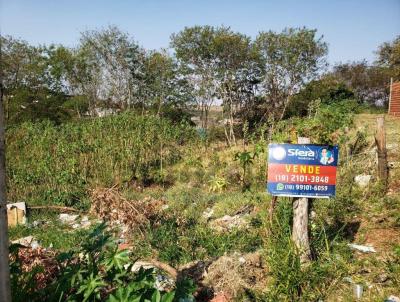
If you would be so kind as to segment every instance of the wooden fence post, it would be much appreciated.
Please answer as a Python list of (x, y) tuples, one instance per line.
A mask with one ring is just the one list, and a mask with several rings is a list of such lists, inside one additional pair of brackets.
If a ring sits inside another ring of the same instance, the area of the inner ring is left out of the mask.
[(375, 140), (377, 148), (378, 162), (378, 176), (380, 180), (383, 184), (386, 192), (388, 181), (388, 164), (387, 159), (386, 138), (385, 133), (384, 116), (382, 116), (377, 118), (377, 130), (375, 136)]
[[(308, 226), (309, 214), (309, 202), (308, 198), (295, 198), (293, 202), (293, 227), (292, 238), (296, 246), (300, 252), (300, 260), (302, 264), (309, 262), (311, 259), (311, 252), (309, 240)], [(299, 137), (297, 142), (300, 144), (310, 144), (310, 138)]]

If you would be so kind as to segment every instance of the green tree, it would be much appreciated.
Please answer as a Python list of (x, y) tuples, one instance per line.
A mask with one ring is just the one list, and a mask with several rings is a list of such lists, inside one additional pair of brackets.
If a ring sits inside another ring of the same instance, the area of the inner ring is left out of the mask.
[(50, 119), (56, 122), (61, 122), (71, 116), (62, 106), (66, 98), (62, 88), (63, 78), (56, 73), (53, 74), (55, 63), (51, 50), (43, 46), (37, 47), (31, 46), (24, 41), (5, 36), (1, 37), (2, 59), (2, 64), (1, 73), (4, 90), (5, 115), (6, 119), (9, 124), (22, 122), (28, 120)]
[(226, 122), (224, 123), (225, 129), (225, 133), (228, 144), (236, 144), (236, 140), (234, 130), (235, 118), (243, 107), (252, 102), (255, 94), (256, 85), (258, 82), (254, 76), (258, 67), (258, 54), (255, 50), (251, 42), (250, 38), (240, 33), (234, 32), (228, 28), (222, 27), (217, 29), (215, 37), (213, 41), (213, 47), (217, 61), (218, 96), (222, 100), (224, 117)]
[(364, 61), (335, 65), (332, 74), (337, 80), (344, 83), (349, 89), (353, 91), (358, 102), (373, 105), (382, 105), (386, 103), (389, 91), (388, 86), (390, 79), (390, 75), (387, 68), (371, 65)]
[(143, 106), (142, 101), (141, 93), (144, 86), (144, 76), (143, 71), (144, 67), (145, 53), (143, 49), (125, 33), (121, 31), (115, 26), (111, 26), (106, 29), (87, 31), (82, 34), (79, 53), (84, 56), (84, 66), (89, 66), (89, 83), (84, 87), (87, 91), (96, 102), (108, 107), (116, 106), (125, 109)]
[(300, 89), (304, 84), (316, 77), (318, 72), (326, 65), (327, 44), (323, 41), (322, 37), (317, 37), (316, 30), (312, 30), (305, 28), (289, 28), (280, 33), (271, 31), (267, 32), (260, 32), (256, 39), (255, 43), (257, 48), (260, 53), (263, 66), (264, 78), (262, 84), (262, 90), (265, 95), (265, 104), (261, 109), (264, 113), (264, 118), (269, 117), (280, 120), (284, 117), (288, 105), (291, 99)]
[(186, 108), (193, 100), (187, 80), (181, 77), (177, 64), (173, 57), (169, 56), (165, 50), (157, 51), (148, 52), (146, 56), (144, 72), (145, 74), (145, 90), (143, 93), (143, 97), (146, 103), (147, 107), (154, 111), (159, 115), (168, 115), (175, 120)]
[(378, 49), (377, 53), (378, 57), (376, 62), (378, 66), (384, 67), (390, 69), (390, 75), (396, 80), (400, 80), (400, 36), (398, 36), (391, 42), (386, 42), (381, 45)]
[(200, 112), (201, 128), (208, 128), (208, 117), (209, 111), (217, 96), (217, 60), (215, 53), (213, 41), (217, 30), (211, 26), (195, 26), (193, 27), (186, 27), (180, 32), (171, 36), (171, 45), (174, 49), (179, 65), (181, 74), (187, 79), (194, 92), (196, 107)]

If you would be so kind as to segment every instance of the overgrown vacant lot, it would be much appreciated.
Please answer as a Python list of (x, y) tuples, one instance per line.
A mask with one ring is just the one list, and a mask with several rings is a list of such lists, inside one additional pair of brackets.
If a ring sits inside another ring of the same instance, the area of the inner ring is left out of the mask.
[[(314, 261), (307, 267), (301, 267), (296, 250), (291, 240), (292, 201), (288, 198), (279, 199), (273, 221), (267, 219), (271, 197), (265, 191), (266, 155), (269, 139), (267, 129), (261, 129), (248, 136), (245, 128), (236, 146), (228, 147), (215, 137), (201, 138), (191, 126), (174, 124), (152, 116), (139, 117), (128, 113), (106, 118), (67, 123), (57, 127), (49, 123), (25, 124), (7, 130), (8, 151), (9, 201), (25, 200), (30, 205), (58, 205), (75, 207), (81, 216), (72, 224), (60, 222), (57, 212), (45, 209), (29, 211), (29, 226), (19, 226), (10, 230), (12, 240), (32, 234), (43, 248), (52, 247), (45, 253), (51, 260), (58, 254), (59, 264), (38, 258), (38, 263), (46, 268), (45, 272), (28, 273), (35, 263), (20, 267), (25, 274), (14, 271), (13, 284), (20, 287), (16, 301), (53, 299), (60, 297), (80, 300), (86, 292), (91, 300), (102, 299), (111, 291), (115, 297), (124, 293), (114, 292), (115, 287), (107, 287), (101, 282), (122, 273), (124, 265), (140, 260), (157, 268), (158, 273), (176, 280), (176, 296), (206, 300), (221, 291), (237, 301), (318, 301), (353, 301), (353, 284), (361, 284), (364, 289), (363, 301), (381, 301), (390, 294), (397, 294), (400, 283), (400, 199), (398, 182), (400, 167), (393, 163), (388, 193), (382, 193), (381, 184), (376, 179), (376, 153), (373, 140), (376, 115), (364, 114), (353, 116), (351, 108), (320, 110), (312, 118), (287, 120), (278, 125), (270, 141), (282, 142), (301, 135), (310, 136), (313, 141), (339, 143), (341, 150), (336, 198), (313, 200), (310, 230)], [(389, 162), (398, 162), (400, 120), (386, 116)], [(365, 254), (352, 250), (347, 245), (351, 243), (373, 245), (377, 253)], [(354, 177), (361, 174), (373, 175), (373, 179), (364, 189), (354, 182)], [(82, 281), (61, 287), (56, 286), (80, 270)], [(77, 271), (70, 272), (61, 252), (68, 252), (71, 257)], [(79, 253), (87, 254), (99, 263), (99, 267), (79, 260)], [(115, 244), (100, 245), (108, 234), (115, 240)], [(84, 228), (80, 218), (89, 215), (90, 227)], [(251, 161), (243, 162), (241, 155), (250, 154)], [(94, 287), (93, 292), (84, 287), (86, 281)], [(118, 255), (118, 247), (129, 252)], [(95, 226), (101, 219), (107, 226)], [(134, 281), (123, 277), (121, 283)]]

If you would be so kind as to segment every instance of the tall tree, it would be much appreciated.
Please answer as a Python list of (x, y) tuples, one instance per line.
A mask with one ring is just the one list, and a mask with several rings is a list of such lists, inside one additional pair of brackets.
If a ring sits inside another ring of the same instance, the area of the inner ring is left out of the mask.
[(90, 79), (93, 84), (92, 91), (98, 101), (108, 102), (108, 105), (115, 104), (125, 109), (140, 105), (141, 100), (140, 91), (143, 86), (143, 70), (145, 53), (127, 34), (122, 32), (117, 27), (111, 26), (106, 29), (83, 32), (81, 40), (81, 52), (85, 54), (87, 64), (91, 68)]
[(1, 37), (3, 59), (1, 71), (4, 91), (5, 117), (8, 123), (14, 123), (27, 120), (50, 119), (56, 121), (60, 121), (65, 118), (68, 114), (63, 110), (62, 105), (65, 100), (61, 87), (63, 82), (61, 78), (57, 78), (51, 71), (53, 62), (49, 56), (50, 53), (48, 48), (43, 46), (38, 47), (30, 46), (26, 42), (8, 37)]
[(327, 44), (324, 42), (322, 37), (317, 37), (316, 30), (312, 30), (305, 28), (289, 28), (279, 33), (271, 31), (267, 32), (260, 32), (256, 39), (255, 43), (257, 48), (260, 53), (263, 66), (264, 77), (262, 85), (263, 92), (266, 96), (264, 105), (262, 109), (265, 112), (264, 117), (271, 117), (279, 120), (283, 118), (292, 96), (298, 92), (302, 85), (316, 77), (317, 75), (326, 64)]
[(146, 56), (144, 72), (145, 76), (145, 84), (144, 91), (142, 96), (145, 101), (148, 108), (154, 111), (159, 115), (163, 114), (166, 111), (171, 111), (173, 106), (177, 110), (182, 109), (192, 102), (193, 97), (190, 91), (186, 78), (182, 77), (179, 71), (178, 65), (175, 59), (164, 50), (160, 51), (155, 51), (147, 52)]
[(388, 88), (388, 84), (390, 80), (390, 73), (387, 68), (374, 65), (369, 65), (364, 59), (364, 61), (341, 64), (335, 65), (331, 74), (333, 76), (339, 81), (345, 84), (348, 88), (354, 92), (356, 98), (360, 103), (364, 103), (372, 105), (382, 105), (387, 102), (389, 89)]
[(378, 58), (376, 63), (382, 67), (388, 68), (392, 77), (396, 80), (400, 80), (400, 36), (398, 36), (391, 42), (385, 42), (379, 47), (377, 52)]
[(174, 48), (176, 56), (180, 65), (180, 70), (183, 76), (187, 78), (194, 91), (195, 99), (200, 115), (202, 129), (208, 127), (208, 118), (209, 110), (216, 100), (217, 90), (217, 61), (213, 47), (213, 41), (217, 30), (211, 26), (195, 26), (186, 28), (180, 32), (171, 36), (171, 46)]
[(234, 130), (235, 118), (241, 108), (252, 102), (258, 82), (255, 77), (257, 69), (258, 55), (254, 50), (250, 38), (242, 34), (233, 31), (225, 27), (217, 28), (214, 40), (212, 41), (217, 63), (217, 89), (219, 98), (222, 100), (224, 117), (226, 122), (224, 124), (226, 137), (229, 144), (236, 144), (236, 139)]

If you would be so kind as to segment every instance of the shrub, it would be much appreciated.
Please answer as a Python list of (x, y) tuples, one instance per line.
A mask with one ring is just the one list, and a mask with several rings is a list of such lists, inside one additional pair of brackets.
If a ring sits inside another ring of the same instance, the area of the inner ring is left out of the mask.
[(314, 109), (315, 111), (314, 115), (307, 118), (297, 118), (297, 117), (282, 121), (277, 124), (273, 139), (278, 142), (289, 141), (294, 143), (297, 142), (297, 137), (301, 136), (310, 138), (313, 143), (324, 144), (331, 144), (338, 143), (341, 137), (341, 133), (345, 127), (352, 125), (354, 114), (357, 113), (358, 105), (355, 101), (347, 100), (328, 105), (322, 104), (317, 108)]
[(34, 204), (53, 203), (84, 206), (87, 199), (87, 190), (98, 185), (109, 187), (115, 185), (129, 186), (135, 184), (142, 187), (153, 182), (164, 182), (165, 167), (174, 164), (181, 158), (181, 146), (192, 138), (193, 130), (185, 124), (174, 125), (170, 121), (152, 116), (136, 116), (133, 112), (124, 114), (102, 118), (81, 120), (64, 124), (57, 126), (47, 121), (34, 124), (27, 123), (7, 129), (7, 166), (9, 185), (8, 197), (12, 200), (23, 200)]
[[(156, 277), (154, 269), (141, 269), (135, 273), (130, 272), (134, 261), (127, 250), (119, 250), (116, 244), (107, 230), (105, 224), (100, 224), (83, 241), (79, 249), (59, 254), (57, 259), (60, 269), (55, 279), (44, 288), (35, 290), (35, 275), (40, 271), (41, 267), (34, 267), (31, 271), (23, 272), (16, 256), (11, 264), (13, 301), (107, 301), (111, 302), (122, 301), (143, 301), (166, 302), (179, 301), (186, 298), (192, 300), (193, 286), (187, 286), (188, 282), (180, 282), (184, 287), (169, 292), (161, 291), (156, 288)], [(14, 246), (12, 250), (16, 253), (18, 249)]]

